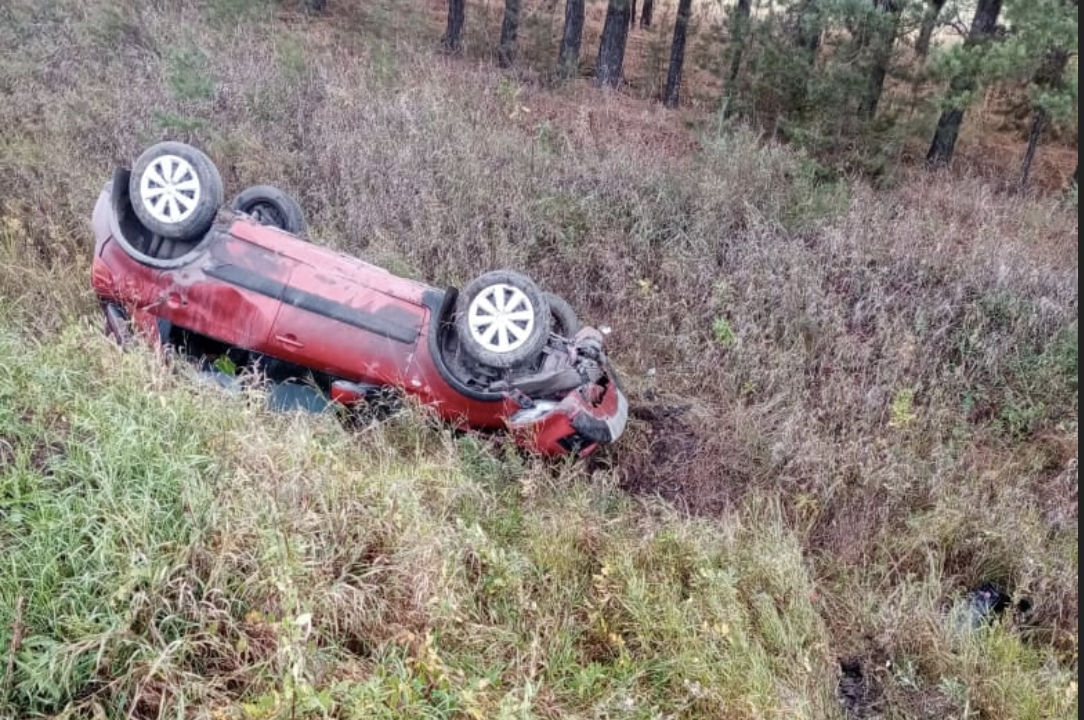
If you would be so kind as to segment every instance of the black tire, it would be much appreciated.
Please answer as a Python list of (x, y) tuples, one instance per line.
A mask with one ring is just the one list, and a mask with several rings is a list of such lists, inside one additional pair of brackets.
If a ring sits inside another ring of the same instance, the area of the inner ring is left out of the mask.
[(252, 217), (260, 224), (275, 227), (295, 235), (304, 235), (307, 231), (307, 223), (300, 205), (290, 196), (276, 187), (268, 185), (259, 185), (246, 188), (232, 200), (231, 209), (235, 212), (243, 213)]
[[(551, 325), (550, 309), (544, 293), (530, 278), (514, 271), (500, 270), (486, 273), (472, 280), (458, 296), (455, 326), (462, 349), (481, 364), (496, 368), (507, 368), (535, 358), (547, 342)], [(504, 317), (504, 312), (519, 317)], [(488, 311), (487, 307), (495, 309), (496, 313)]]
[(572, 339), (581, 328), (577, 315), (571, 306), (561, 297), (555, 294), (547, 292), (543, 294), (550, 308), (552, 318), (551, 331), (562, 337)]
[(156, 144), (145, 150), (133, 164), (129, 184), (129, 192), (133, 210), (143, 225), (153, 233), (169, 239), (191, 241), (200, 238), (207, 232), (224, 200), (223, 182), (220, 173), (209, 157), (199, 150), (184, 143), (168, 141)]

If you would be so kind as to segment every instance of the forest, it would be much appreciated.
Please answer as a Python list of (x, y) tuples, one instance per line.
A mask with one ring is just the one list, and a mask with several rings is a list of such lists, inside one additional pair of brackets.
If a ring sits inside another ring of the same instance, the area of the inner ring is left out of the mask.
[[(484, 48), (502, 69), (516, 66), (518, 46), (532, 42), (525, 64), (548, 82), (588, 72), (597, 87), (617, 88), (626, 85), (625, 55), (632, 32), (652, 32), (661, 46), (650, 51), (662, 55), (650, 95), (672, 109), (680, 105), (687, 58), (714, 92), (705, 101), (720, 119), (748, 122), (770, 135), (796, 143), (840, 167), (874, 176), (890, 172), (922, 130), (926, 130), (926, 149), (921, 161), (933, 170), (950, 165), (969, 105), (980, 103), (989, 91), (1007, 93), (1006, 115), (1026, 127), (1022, 151), (1004, 181), (1020, 190), (1028, 187), (1034, 158), (1042, 140), (1053, 136), (1072, 146), (1075, 142), (1077, 87), (1077, 5), (1075, 0), (981, 0), (973, 2), (886, 0), (740, 0), (733, 2), (683, 0), (656, 11), (654, 0), (607, 0), (596, 47), (583, 45), (588, 4), (583, 0), (565, 2), (558, 40), (531, 28), (521, 40), (521, 25), (558, 27), (553, 17), (561, 10), (555, 0), (540, 3), (506, 0), (500, 13), (500, 31)], [(463, 52), (467, 0), (449, 0), (442, 46), (450, 53)], [(486, 23), (489, 7), (472, 8), (475, 21)], [(1076, 165), (1062, 184), (1076, 183)], [(549, 51), (552, 68), (541, 64)], [(324, 2), (309, 3), (317, 11)]]

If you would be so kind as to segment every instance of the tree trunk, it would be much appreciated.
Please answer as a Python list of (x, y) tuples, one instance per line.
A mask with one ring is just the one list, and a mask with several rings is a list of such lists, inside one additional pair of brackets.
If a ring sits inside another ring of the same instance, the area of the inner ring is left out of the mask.
[(640, 18), (640, 28), (649, 28), (652, 22), (653, 8), (653, 4), (654, 0), (643, 0)]
[(505, 68), (510, 67), (514, 62), (521, 4), (521, 0), (505, 0), (505, 7), (498, 50), (498, 63), (500, 67)]
[(560, 47), (557, 72), (560, 77), (569, 77), (574, 74), (578, 67), (585, 19), (585, 0), (566, 0), (564, 28)]
[(927, 155), (927, 164), (932, 167), (947, 165), (951, 160), (964, 113), (962, 109), (956, 108), (949, 108), (940, 115), (934, 137)]
[(604, 26), (600, 42), (596, 69), (595, 86), (618, 87), (621, 80), (623, 63), (629, 27), (630, 0), (609, 0)]
[[(928, 167), (935, 168), (947, 165), (951, 161), (964, 113), (962, 108), (949, 108), (942, 112), (930, 147), (926, 157)], [(969, 47), (988, 39), (993, 36), (1003, 0), (979, 0), (964, 47)], [(974, 88), (974, 79), (965, 74), (953, 76), (950, 85), (954, 95)]]
[(965, 45), (972, 46), (993, 36), (1002, 6), (1002, 0), (979, 0)]
[(1035, 112), (1021, 169), (1021, 176), (1019, 182), (1019, 187), (1023, 188), (1027, 186), (1031, 167), (1041, 135), (1047, 120), (1047, 114), (1044, 108), (1038, 107)]
[(732, 36), (732, 52), (731, 63), (727, 78), (727, 85), (728, 89), (735, 83), (739, 73), (746, 40), (749, 31), (752, 0), (738, 0), (735, 12)]
[(1070, 56), (1068, 52), (1059, 48), (1054, 48), (1045, 53), (1043, 60), (1037, 69), (1033, 80), (1036, 85), (1042, 88), (1063, 87), (1064, 73), (1067, 67)]
[(636, 19), (637, 9), (636, 0), (629, 0), (630, 6), (629, 22), (629, 26), (630, 30), (634, 28)]
[(666, 107), (675, 108), (679, 105), (681, 80), (684, 60), (687, 31), (692, 9), (692, 0), (679, 0), (670, 57), (670, 62), (664, 99)]
[(883, 91), (888, 69), (891, 59), (903, 3), (899, 0), (874, 0), (874, 6), (887, 17), (877, 17), (870, 38), (874, 45), (872, 55), (872, 59), (866, 92), (860, 107), (860, 113), (870, 120), (875, 116)]
[(462, 48), (462, 35), (465, 19), (465, 0), (449, 0), (446, 31), (442, 39), (443, 48), (449, 52), (458, 53)]
[[(1042, 62), (1036, 72), (1033, 81), (1040, 88), (1056, 88), (1063, 86), (1063, 76), (1069, 60), (1069, 53), (1059, 48), (1055, 48), (1046, 53)], [(1025, 154), (1023, 158), (1019, 183), (1020, 188), (1027, 187), (1031, 166), (1043, 131), (1049, 118), (1047, 111), (1044, 107), (1038, 106), (1035, 111)]]
[(927, 0), (927, 7), (922, 19), (918, 37), (915, 44), (915, 53), (923, 62), (928, 55), (933, 33), (936, 28), (939, 16), (947, 0)]

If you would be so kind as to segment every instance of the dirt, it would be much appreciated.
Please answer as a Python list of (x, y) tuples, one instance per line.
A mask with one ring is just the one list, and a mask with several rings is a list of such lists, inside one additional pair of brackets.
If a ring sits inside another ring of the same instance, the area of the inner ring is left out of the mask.
[(840, 661), (840, 677), (837, 689), (837, 696), (846, 716), (853, 718), (867, 718), (873, 716), (880, 711), (883, 701), (883, 691), (877, 677), (867, 673), (869, 668), (863, 668), (863, 659), (869, 664), (869, 658), (849, 658)]
[(905, 717), (917, 720), (938, 720), (949, 717), (958, 717), (962, 709), (956, 700), (939, 687), (933, 687), (923, 682), (902, 686), (891, 681), (891, 677), (897, 670), (889, 653), (870, 637), (864, 637), (861, 646), (854, 653), (839, 657), (839, 677), (836, 689), (836, 696), (842, 710), (843, 717), (854, 720), (878, 720), (888, 717)]
[(734, 505), (751, 479), (750, 469), (742, 466), (743, 457), (736, 446), (725, 441), (730, 434), (719, 426), (719, 414), (706, 412), (694, 402), (641, 400), (632, 404), (627, 438), (615, 452), (615, 460), (621, 476), (621, 487), (631, 494), (661, 497), (687, 512), (696, 515), (718, 515)]

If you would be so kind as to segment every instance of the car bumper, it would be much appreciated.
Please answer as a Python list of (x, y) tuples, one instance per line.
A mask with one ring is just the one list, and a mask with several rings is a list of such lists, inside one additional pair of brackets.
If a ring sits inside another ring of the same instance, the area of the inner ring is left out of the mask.
[(624, 432), (628, 416), (628, 399), (612, 380), (605, 385), (590, 385), (579, 388), (559, 402), (547, 401), (536, 401), (513, 414), (508, 422), (510, 431), (520, 445), (545, 455), (562, 455), (571, 454), (585, 456), (593, 452), (599, 446), (615, 442)]

